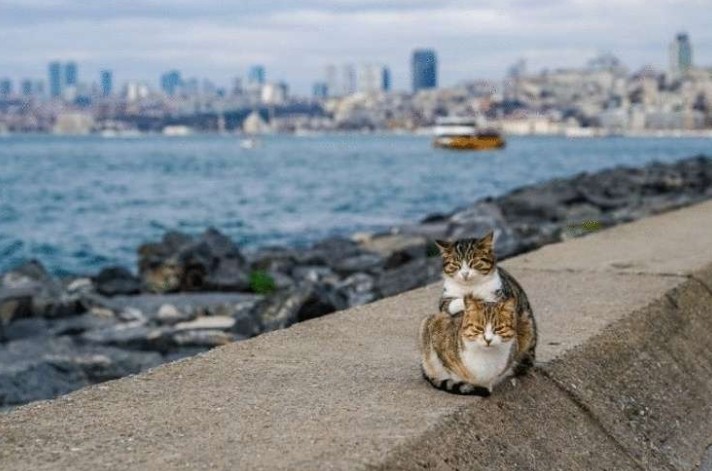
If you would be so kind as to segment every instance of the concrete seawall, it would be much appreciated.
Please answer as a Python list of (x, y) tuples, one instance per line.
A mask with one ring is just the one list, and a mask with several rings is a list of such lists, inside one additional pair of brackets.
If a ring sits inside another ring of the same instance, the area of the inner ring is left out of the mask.
[(416, 337), (419, 321), (435, 309), (440, 289), (435, 285), (234, 344), (135, 376), (87, 388), (53, 401), (31, 404), (0, 417), (0, 470), (75, 469), (467, 469), (635, 469), (692, 470), (709, 460), (712, 438), (712, 203), (705, 203), (534, 251), (504, 263), (529, 292), (540, 326), (539, 366), (529, 377), (502, 385), (489, 399), (449, 395), (432, 389), (420, 378)]

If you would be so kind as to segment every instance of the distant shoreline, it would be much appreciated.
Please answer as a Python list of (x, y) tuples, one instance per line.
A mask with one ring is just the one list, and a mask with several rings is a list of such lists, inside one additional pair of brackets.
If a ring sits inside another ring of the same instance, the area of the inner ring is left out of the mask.
[[(159, 132), (136, 132), (112, 134), (103, 134), (99, 132), (80, 134), (69, 134), (40, 132), (26, 133), (0, 132), (0, 138), (25, 137), (46, 137), (69, 138), (96, 137), (104, 138), (108, 140), (119, 139), (125, 140), (162, 137), (176, 139), (182, 138), (207, 137), (240, 138), (255, 137), (259, 138), (282, 137), (311, 138), (315, 137), (344, 136), (356, 137), (363, 136), (403, 136), (432, 137), (432, 132), (430, 127), (413, 131), (403, 130), (391, 131), (387, 130), (339, 131), (310, 131), (303, 133), (279, 132), (262, 134), (258, 136), (252, 136), (242, 133), (191, 131), (185, 134), (172, 135)], [(572, 139), (602, 139), (619, 138), (638, 139), (653, 138), (676, 139), (687, 139), (712, 138), (712, 129), (700, 130), (658, 130), (611, 132), (598, 128), (574, 128), (573, 132), (531, 133), (504, 133), (505, 138), (547, 138), (562, 137)]]

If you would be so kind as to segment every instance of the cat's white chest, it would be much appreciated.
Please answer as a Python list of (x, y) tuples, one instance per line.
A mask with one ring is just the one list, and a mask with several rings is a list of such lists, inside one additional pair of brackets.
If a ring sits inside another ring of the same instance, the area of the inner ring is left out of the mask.
[(486, 347), (473, 342), (466, 343), (461, 357), (463, 364), (475, 381), (474, 384), (486, 387), (491, 389), (507, 372), (509, 367), (511, 352), (514, 342), (511, 341), (506, 343), (495, 346)]
[(447, 276), (444, 281), (444, 291), (443, 296), (457, 299), (451, 303), (455, 305), (450, 307), (450, 313), (455, 313), (464, 309), (464, 304), (462, 300), (466, 295), (471, 295), (486, 302), (493, 302), (497, 301), (497, 293), (502, 287), (502, 282), (496, 270), (492, 275), (476, 280), (471, 283), (461, 283)]

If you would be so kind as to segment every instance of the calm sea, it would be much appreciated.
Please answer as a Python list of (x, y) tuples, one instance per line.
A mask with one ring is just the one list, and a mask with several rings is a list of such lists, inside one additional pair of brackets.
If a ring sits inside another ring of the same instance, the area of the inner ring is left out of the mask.
[(301, 245), (329, 235), (383, 229), (397, 224), (416, 221), (432, 212), (448, 212), (487, 195), (498, 195), (519, 186), (576, 173), (620, 165), (640, 165), (653, 160), (670, 161), (702, 153), (712, 154), (712, 143), (709, 139), (621, 138), (595, 139), (538, 138), (511, 138), (504, 152), (462, 153), (432, 149), (428, 137), (406, 136), (368, 136), (266, 137), (258, 149), (241, 149), (239, 138), (214, 136), (175, 138), (104, 139), (97, 137), (41, 137), (13, 136), (0, 138), (0, 272), (30, 258), (37, 258), (57, 274), (87, 273), (112, 263), (134, 269), (138, 244), (159, 238), (169, 228), (196, 234), (212, 225), (232, 237), (245, 248), (275, 244)]

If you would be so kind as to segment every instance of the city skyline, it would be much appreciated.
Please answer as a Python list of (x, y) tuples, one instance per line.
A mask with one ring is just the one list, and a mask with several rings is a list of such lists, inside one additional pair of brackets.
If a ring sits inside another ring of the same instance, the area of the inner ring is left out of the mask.
[(45, 77), (46, 63), (56, 60), (79, 62), (82, 77), (98, 77), (101, 69), (112, 69), (116, 85), (132, 79), (155, 83), (157, 77), (171, 69), (180, 69), (185, 76), (207, 77), (225, 88), (236, 75), (246, 78), (249, 67), (257, 63), (266, 66), (270, 81), (286, 81), (296, 93), (307, 95), (315, 81), (322, 80), (324, 66), (331, 63), (381, 63), (389, 66), (394, 90), (410, 90), (410, 53), (417, 48), (433, 48), (439, 55), (439, 83), (446, 87), (470, 78), (496, 79), (504, 76), (508, 67), (522, 57), (527, 59), (530, 69), (584, 66), (586, 59), (606, 50), (612, 52), (633, 69), (649, 64), (664, 70), (668, 62), (665, 52), (671, 36), (686, 30), (695, 46), (695, 63), (712, 64), (712, 35), (705, 23), (710, 1), (690, 2), (683, 7), (660, 1), (588, 2), (552, 1), (542, 2), (511, 1), (497, 6), (456, 1), (430, 2), (405, 0), (397, 5), (380, 6), (377, 2), (346, 0), (332, 2), (307, 0), (296, 5), (283, 1), (235, 6), (223, 5), (211, 0), (199, 3), (185, 0), (171, 3), (170, 8), (133, 3), (109, 8), (67, 0), (55, 2), (4, 0), (0, 32), (3, 43), (13, 45), (0, 53), (0, 75), (15, 80)]

